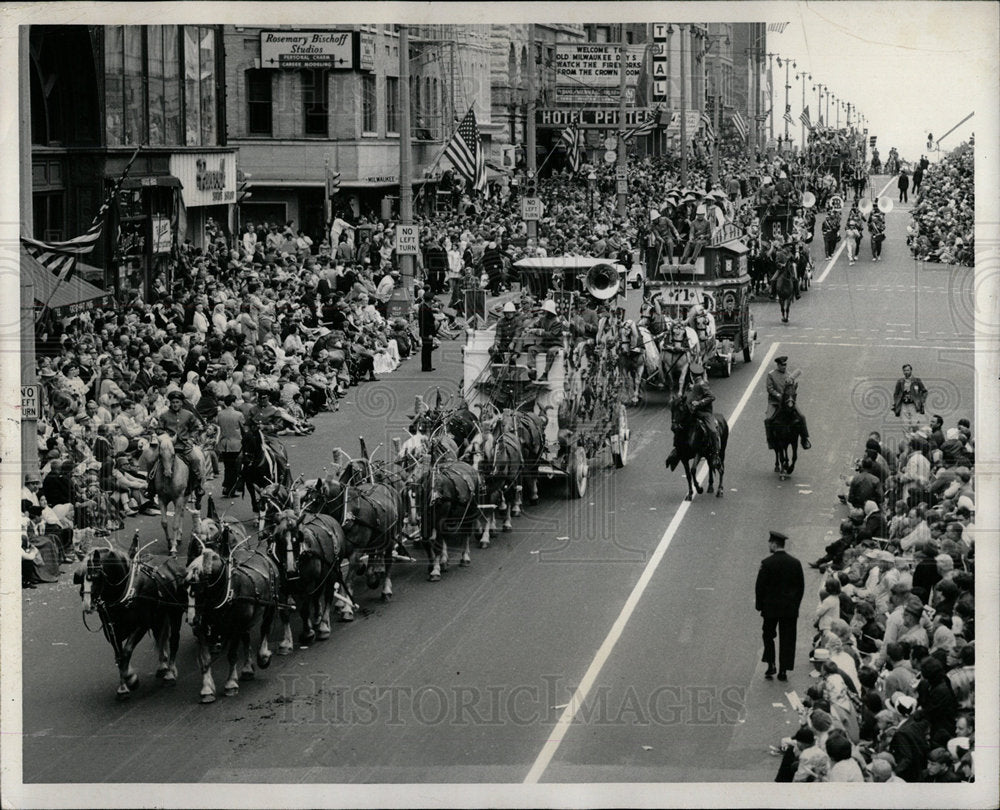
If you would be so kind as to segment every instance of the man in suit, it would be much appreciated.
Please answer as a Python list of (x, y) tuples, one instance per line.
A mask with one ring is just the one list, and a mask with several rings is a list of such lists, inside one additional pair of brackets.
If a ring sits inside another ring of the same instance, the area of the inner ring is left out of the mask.
[(223, 398), (224, 406), (217, 416), (216, 420), (220, 430), (217, 446), (219, 457), (223, 464), (224, 472), (222, 487), (222, 495), (226, 498), (234, 497), (238, 479), (238, 460), (242, 447), (242, 431), (247, 419), (242, 412), (235, 407), (236, 397), (231, 394)]
[(923, 414), (927, 391), (921, 379), (913, 376), (911, 364), (902, 365), (903, 376), (897, 380), (893, 398), (893, 412), (896, 417), (901, 417), (911, 429), (916, 426), (918, 414)]
[(433, 343), (437, 330), (437, 324), (434, 317), (434, 296), (431, 290), (427, 289), (418, 308), (418, 324), (421, 341), (421, 372), (433, 372), (432, 361)]
[[(786, 385), (793, 377), (787, 373), (788, 356), (780, 356), (775, 358), (776, 368), (769, 372), (766, 379), (766, 387), (768, 403), (764, 421), (768, 448), (773, 450), (772, 427), (772, 422), (781, 404)], [(805, 418), (796, 406), (796, 412), (800, 420), (803, 449), (811, 449), (811, 443), (808, 437), (808, 430)]]
[(779, 635), (777, 680), (786, 681), (788, 671), (793, 669), (796, 637), (796, 626), (800, 604), (804, 593), (804, 582), (803, 569), (800, 561), (785, 551), (787, 536), (771, 530), (768, 543), (772, 555), (762, 561), (757, 577), (755, 589), (755, 609), (760, 612), (763, 620), (762, 633), (764, 647), (763, 660), (768, 666), (764, 677), (769, 681), (775, 676), (775, 635)]

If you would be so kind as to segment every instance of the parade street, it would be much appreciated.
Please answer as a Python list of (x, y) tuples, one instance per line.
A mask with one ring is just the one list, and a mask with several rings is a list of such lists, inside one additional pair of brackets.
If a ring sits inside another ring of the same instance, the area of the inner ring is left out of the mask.
[[(842, 243), (831, 263), (823, 260), (818, 218), (813, 282), (782, 323), (777, 303), (760, 297), (751, 304), (759, 338), (752, 364), (736, 359), (730, 379), (710, 378), (716, 409), (730, 422), (723, 499), (704, 494), (687, 503), (684, 475), (663, 467), (672, 442), (666, 396), (652, 389), (628, 414), (631, 442), (627, 467), (614, 471), (607, 451), (594, 462), (587, 496), (570, 500), (558, 479), (542, 485), (542, 497), (487, 549), (473, 548), (471, 568), (453, 564), (438, 583), (427, 582), (423, 549), (393, 567), (394, 599), (387, 604), (361, 585), (357, 591), (362, 610), (353, 623), (337, 623), (329, 640), (274, 660), (234, 695), (200, 706), (195, 644), (187, 624), (182, 629), (176, 688), (154, 679), (156, 660), (150, 640), (142, 641), (133, 660), (142, 683), (126, 703), (114, 700), (117, 678), (111, 649), (100, 632), (87, 633), (68, 565), (58, 583), (23, 592), (23, 782), (443, 783), (772, 781), (777, 765), (767, 746), (799, 725), (785, 692), (803, 694), (812, 681), (808, 659), (820, 575), (807, 566), (795, 664), (787, 683), (765, 681), (753, 584), (772, 529), (789, 535), (787, 550), (805, 564), (821, 556), (846, 508), (837, 501), (838, 476), (851, 474), (870, 430), (897, 444), (905, 430), (890, 408), (901, 366), (909, 362), (928, 388), (926, 414), (940, 413), (948, 425), (973, 414), (973, 269), (916, 262), (905, 244), (910, 205), (897, 203), (887, 217), (883, 261), (874, 264), (866, 234), (858, 263), (849, 267)], [(462, 374), (462, 337), (436, 351), (434, 373), (422, 373), (414, 356), (387, 377), (352, 388), (336, 412), (318, 414), (313, 435), (283, 437), (293, 477), (322, 475), (336, 446), (357, 457), (362, 436), (375, 458), (391, 452), (392, 438), (404, 438), (416, 395), (452, 397)], [(800, 372), (798, 404), (810, 425), (812, 449), (802, 450), (791, 478), (780, 481), (764, 438), (765, 376), (781, 354)], [(141, 517), (110, 538), (126, 548), (136, 525), (158, 559), (167, 552), (157, 517)], [(249, 501), (221, 499), (218, 477), (207, 486), (220, 512), (249, 521)], [(894, 194), (894, 177), (871, 177), (875, 193)], [(641, 291), (628, 290), (628, 316), (637, 317)]]

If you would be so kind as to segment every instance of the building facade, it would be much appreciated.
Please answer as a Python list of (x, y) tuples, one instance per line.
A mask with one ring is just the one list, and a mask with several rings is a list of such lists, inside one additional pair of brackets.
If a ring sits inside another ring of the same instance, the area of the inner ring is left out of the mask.
[(35, 238), (55, 242), (84, 234), (138, 146), (142, 146), (123, 186), (107, 213), (102, 240), (78, 271), (89, 281), (121, 294), (140, 288), (148, 298), (153, 277), (168, 268), (167, 260), (176, 244), (189, 238), (199, 245), (209, 216), (227, 226), (235, 201), (235, 150), (226, 144), (221, 28), (217, 26), (31, 26), (29, 53), (21, 55), (22, 68), (30, 73), (33, 224)]
[[(241, 223), (291, 223), (318, 243), (323, 238), (327, 171), (340, 174), (340, 188), (333, 205), (355, 214), (383, 214), (383, 199), (398, 199), (400, 110), (399, 25), (360, 25), (266, 28), (243, 26), (225, 26), (228, 141), (240, 148), (240, 169), (251, 177), (252, 197), (240, 205)], [(453, 132), (455, 118), (463, 116), (474, 100), (488, 98), (489, 78), (488, 26), (411, 26), (409, 51), (412, 160), (412, 181), (416, 194), (433, 176), (445, 140)], [(485, 138), (491, 132), (490, 109), (480, 101), (475, 110)], [(322, 51), (302, 54), (310, 46)], [(433, 198), (432, 188), (421, 197)]]

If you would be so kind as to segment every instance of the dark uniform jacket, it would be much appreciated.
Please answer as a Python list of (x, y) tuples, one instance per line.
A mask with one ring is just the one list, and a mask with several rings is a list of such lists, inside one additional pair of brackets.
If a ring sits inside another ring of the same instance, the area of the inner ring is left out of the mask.
[(799, 607), (804, 594), (804, 577), (801, 562), (783, 550), (777, 550), (767, 558), (762, 560), (756, 582), (756, 594), (755, 609), (761, 613), (763, 618), (793, 618), (798, 616)]
[(422, 339), (429, 340), (436, 334), (436, 324), (433, 307), (426, 302), (421, 302), (418, 308), (418, 319), (419, 333)]
[(893, 399), (893, 409), (896, 416), (900, 415), (904, 401), (908, 395), (918, 413), (924, 413), (924, 404), (927, 394), (927, 390), (921, 379), (912, 375), (909, 380), (910, 388), (907, 395), (905, 378), (898, 378), (895, 388)]

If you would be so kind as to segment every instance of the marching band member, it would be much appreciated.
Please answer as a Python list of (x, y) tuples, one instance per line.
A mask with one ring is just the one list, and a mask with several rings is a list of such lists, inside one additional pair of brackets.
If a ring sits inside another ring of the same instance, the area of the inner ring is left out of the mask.
[(880, 209), (876, 206), (873, 210), (870, 216), (868, 226), (871, 238), (872, 256), (872, 261), (877, 262), (881, 259), (882, 244), (885, 239), (885, 216)]

